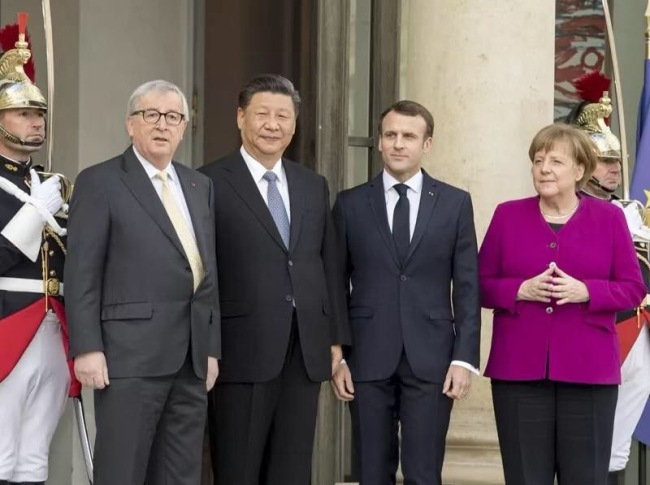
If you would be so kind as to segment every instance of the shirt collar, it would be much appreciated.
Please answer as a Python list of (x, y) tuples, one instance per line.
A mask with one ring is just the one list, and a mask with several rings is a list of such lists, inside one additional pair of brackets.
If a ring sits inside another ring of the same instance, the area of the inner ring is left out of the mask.
[[(133, 150), (137, 158), (145, 170), (149, 178), (152, 179), (156, 177), (156, 176), (161, 170), (156, 167), (144, 158), (137, 150), (133, 145)], [(162, 171), (167, 173), (169, 179), (173, 181), (176, 177), (176, 172), (172, 163), (170, 162)]]
[[(262, 180), (265, 172), (270, 171), (248, 153), (242, 145), (241, 145), (240, 152), (248, 168), (251, 173), (256, 184)], [(279, 183), (287, 185), (285, 172), (284, 172), (281, 159), (279, 159), (274, 165), (271, 171), (277, 175)]]
[(382, 174), (384, 189), (386, 193), (396, 185), (402, 183), (406, 185), (416, 193), (420, 193), (422, 189), (423, 183), (423, 175), (421, 170), (420, 170), (408, 180), (404, 182), (399, 181), (391, 175), (384, 169)]
[(30, 168), (32, 168), (32, 163), (31, 158), (27, 161), (19, 162), (1, 154), (0, 159), (0, 172), (3, 172), (24, 177), (28, 176)]

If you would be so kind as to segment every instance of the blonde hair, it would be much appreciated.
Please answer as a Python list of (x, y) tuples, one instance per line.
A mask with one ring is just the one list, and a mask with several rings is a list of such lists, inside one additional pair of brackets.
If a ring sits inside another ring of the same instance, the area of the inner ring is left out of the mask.
[(588, 135), (581, 130), (565, 123), (555, 123), (542, 128), (535, 136), (532, 141), (529, 150), (529, 157), (532, 163), (536, 153), (541, 151), (548, 152), (559, 142), (564, 141), (571, 147), (572, 153), (576, 163), (584, 167), (584, 172), (582, 178), (577, 181), (577, 187), (582, 188), (589, 179), (596, 168), (598, 162), (597, 147)]

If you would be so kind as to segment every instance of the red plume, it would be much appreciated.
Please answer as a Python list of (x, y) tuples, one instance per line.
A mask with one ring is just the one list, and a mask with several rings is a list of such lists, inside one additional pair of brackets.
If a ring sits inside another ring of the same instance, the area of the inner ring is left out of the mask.
[(605, 76), (599, 71), (593, 71), (583, 75), (574, 82), (575, 87), (582, 100), (597, 104), (605, 91), (609, 91), (611, 83), (611, 79)]
[[(3, 53), (11, 49), (15, 48), (15, 44), (18, 40), (19, 32), (19, 24), (10, 24), (0, 29), (0, 49)], [(24, 70), (26, 74), (33, 83), (35, 80), (35, 71), (33, 58), (30, 58), (28, 62), (24, 66)], [(31, 45), (30, 38), (28, 33), (25, 29), (25, 41)]]
[(19, 12), (17, 15), (19, 30), (19, 34), (25, 34), (26, 32), (26, 28), (28, 16), (28, 13), (24, 12)]

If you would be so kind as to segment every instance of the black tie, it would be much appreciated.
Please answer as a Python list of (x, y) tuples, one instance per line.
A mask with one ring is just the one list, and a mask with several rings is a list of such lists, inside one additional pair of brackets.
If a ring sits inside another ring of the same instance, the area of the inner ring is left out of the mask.
[(399, 199), (395, 207), (393, 218), (393, 236), (400, 261), (402, 265), (405, 263), (409, 248), (410, 242), (410, 216), (409, 218), (410, 207), (409, 200), (407, 196), (408, 186), (404, 184), (397, 184), (393, 187), (399, 194)]

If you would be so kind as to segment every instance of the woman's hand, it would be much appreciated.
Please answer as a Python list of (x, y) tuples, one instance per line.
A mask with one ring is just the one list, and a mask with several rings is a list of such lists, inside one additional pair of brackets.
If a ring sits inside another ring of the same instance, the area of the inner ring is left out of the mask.
[(572, 277), (561, 270), (558, 267), (554, 267), (554, 272), (556, 276), (552, 278), (552, 284), (551, 297), (558, 299), (557, 305), (562, 305), (568, 303), (580, 303), (589, 301), (590, 297), (588, 289), (584, 283)]
[(555, 269), (556, 268), (552, 266), (539, 275), (527, 280), (522, 283), (517, 294), (517, 300), (535, 301), (544, 302), (549, 302), (552, 295), (551, 290), (553, 286), (552, 282)]

